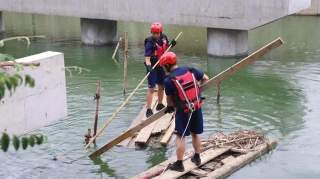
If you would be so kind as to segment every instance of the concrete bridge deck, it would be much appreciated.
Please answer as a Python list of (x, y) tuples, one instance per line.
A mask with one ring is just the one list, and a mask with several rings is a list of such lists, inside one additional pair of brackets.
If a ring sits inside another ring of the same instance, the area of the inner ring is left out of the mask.
[(5, 11), (51, 15), (66, 16), (73, 16), (81, 18), (82, 41), (87, 44), (94, 44), (99, 45), (108, 43), (113, 41), (116, 34), (117, 21), (126, 21), (149, 22), (157, 21), (166, 24), (173, 24), (193, 26), (199, 26), (208, 28), (207, 32), (208, 36), (208, 54), (220, 56), (231, 56), (245, 54), (248, 50), (247, 39), (248, 41), (248, 30), (253, 29), (281, 18), (298, 12), (309, 7), (312, 0), (213, 0), (173, 0), (93, 0), (13, 0), (0, 0), (0, 11)]

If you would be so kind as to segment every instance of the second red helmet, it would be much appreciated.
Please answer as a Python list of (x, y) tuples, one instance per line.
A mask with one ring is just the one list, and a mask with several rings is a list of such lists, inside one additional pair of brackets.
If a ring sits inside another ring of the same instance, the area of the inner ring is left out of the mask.
[(163, 27), (161, 23), (155, 22), (151, 24), (151, 33), (162, 33), (163, 29)]
[(167, 52), (165, 53), (161, 56), (159, 64), (161, 65), (159, 66), (163, 66), (168, 64), (171, 65), (175, 65), (177, 61), (176, 54), (172, 52)]

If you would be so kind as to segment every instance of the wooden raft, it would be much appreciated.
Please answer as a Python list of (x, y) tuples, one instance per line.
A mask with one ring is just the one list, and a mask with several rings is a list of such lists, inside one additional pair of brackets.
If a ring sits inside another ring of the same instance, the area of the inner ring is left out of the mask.
[(199, 167), (192, 163), (190, 158), (193, 154), (191, 149), (187, 152), (186, 152), (183, 163), (184, 163), (185, 171), (183, 172), (178, 172), (170, 170), (165, 170), (169, 163), (175, 162), (175, 157), (171, 157), (171, 158), (131, 178), (134, 179), (149, 179), (154, 178), (173, 179), (181, 177), (190, 179), (197, 178), (206, 178), (210, 179), (221, 178), (225, 178), (256, 159), (270, 151), (277, 145), (277, 141), (266, 141), (265, 143), (258, 145), (253, 149), (246, 151), (238, 151), (234, 150), (230, 147), (215, 147), (211, 148), (209, 147), (205, 147), (200, 155), (202, 160), (201, 166)]
[[(241, 69), (247, 66), (260, 58), (274, 49), (282, 45), (283, 43), (282, 38), (278, 38), (273, 41), (259, 49), (251, 54), (230, 67), (220, 73), (201, 86), (201, 92), (209, 88), (214, 85), (219, 85), (225, 79), (226, 79)], [(106, 144), (88, 156), (92, 159), (94, 159), (122, 142), (132, 138), (138, 132), (149, 125), (161, 118), (165, 115), (165, 108), (155, 113), (147, 119), (133, 126), (119, 136), (114, 138)], [(165, 141), (165, 136), (170, 136), (169, 132), (173, 131), (172, 128), (172, 122), (169, 127), (165, 133), (166, 133), (161, 140), (161, 143)]]
[[(174, 119), (173, 114), (166, 114), (158, 120), (145, 127), (138, 132), (133, 136), (121, 142), (118, 146), (133, 148), (137, 146), (141, 147), (147, 145), (150, 140), (154, 140), (154, 142), (161, 144), (161, 145), (166, 146), (169, 142), (174, 131)], [(130, 129), (140, 123), (146, 120), (147, 119), (145, 115), (146, 113), (146, 106), (143, 106), (137, 117), (133, 120), (129, 128)], [(158, 92), (155, 92), (153, 100), (151, 107), (153, 110), (155, 114), (156, 112), (156, 107), (158, 103), (158, 98), (156, 94)], [(166, 106), (166, 97), (164, 94), (163, 104)]]

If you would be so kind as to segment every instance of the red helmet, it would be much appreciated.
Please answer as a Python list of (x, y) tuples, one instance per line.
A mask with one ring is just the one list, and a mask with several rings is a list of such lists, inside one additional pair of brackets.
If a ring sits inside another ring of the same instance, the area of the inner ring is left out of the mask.
[(162, 33), (163, 29), (163, 27), (161, 23), (155, 22), (153, 24), (152, 22), (151, 29), (151, 33)]
[(167, 52), (165, 53), (161, 56), (159, 64), (161, 65), (159, 66), (163, 66), (168, 64), (173, 65), (175, 65), (177, 61), (176, 56), (176, 54), (172, 52)]

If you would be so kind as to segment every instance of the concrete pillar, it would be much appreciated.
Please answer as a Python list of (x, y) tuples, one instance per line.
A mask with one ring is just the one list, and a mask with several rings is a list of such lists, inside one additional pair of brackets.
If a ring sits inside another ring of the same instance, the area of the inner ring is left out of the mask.
[(3, 17), (3, 14), (0, 10), (0, 33), (3, 33), (5, 29)]
[(214, 56), (227, 57), (240, 56), (247, 55), (248, 53), (248, 31), (237, 30), (221, 29), (207, 28), (207, 50), (208, 54)]
[(84, 44), (93, 45), (102, 45), (111, 44), (115, 38), (116, 37), (117, 27), (117, 22), (115, 21), (109, 20), (93, 19), (81, 18), (81, 39)]

